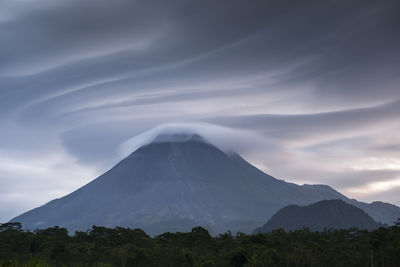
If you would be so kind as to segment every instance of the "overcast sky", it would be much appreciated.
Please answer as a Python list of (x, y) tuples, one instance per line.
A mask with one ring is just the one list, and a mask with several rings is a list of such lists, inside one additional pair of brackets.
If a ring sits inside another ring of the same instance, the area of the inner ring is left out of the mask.
[(194, 125), (221, 137), (253, 164), (274, 177), (297, 183), (317, 183), (328, 184), (350, 197), (365, 201), (382, 200), (400, 205), (400, 5), (398, 0), (367, 1), (347, 0), (283, 1), (205, 0), (199, 1), (111, 0), (0, 0), (0, 221), (6, 221), (27, 210), (69, 193), (95, 178), (123, 157), (122, 151), (134, 136), (166, 123), (174, 123)]

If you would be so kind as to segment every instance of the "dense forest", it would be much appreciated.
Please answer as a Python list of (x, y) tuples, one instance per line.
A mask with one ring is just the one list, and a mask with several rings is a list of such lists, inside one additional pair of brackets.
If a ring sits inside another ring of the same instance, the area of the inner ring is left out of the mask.
[(93, 226), (91, 230), (84, 232), (76, 232), (73, 236), (69, 235), (66, 229), (57, 227), (32, 231), (24, 231), (19, 223), (6, 223), (0, 225), (0, 266), (172, 266), (305, 266), (367, 266), (376, 267), (391, 266), (396, 267), (400, 266), (400, 220), (393, 226), (370, 231), (353, 229), (343, 230), (327, 230), (320, 232), (312, 232), (306, 229), (289, 232), (278, 230), (264, 234), (247, 235), (242, 233), (233, 235), (229, 232), (213, 237), (203, 227), (197, 227), (186, 233), (165, 233), (154, 237), (150, 237), (140, 229), (130, 229), (118, 227), (113, 229)]

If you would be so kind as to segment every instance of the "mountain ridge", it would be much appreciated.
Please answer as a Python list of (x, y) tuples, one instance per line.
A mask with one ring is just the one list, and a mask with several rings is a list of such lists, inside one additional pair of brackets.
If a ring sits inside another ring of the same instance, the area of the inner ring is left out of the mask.
[[(57, 225), (61, 227), (65, 227), (71, 231), (89, 229), (93, 224), (110, 227), (117, 226), (140, 228), (151, 234), (157, 234), (169, 231), (187, 231), (198, 225), (205, 227), (215, 234), (231, 230), (235, 232), (239, 231), (248, 233), (263, 223), (279, 209), (290, 204), (308, 204), (325, 199), (343, 199), (348, 202), (353, 201), (328, 186), (299, 185), (279, 180), (259, 170), (236, 153), (225, 153), (201, 137), (192, 134), (191, 137), (180, 136), (177, 140), (166, 140), (162, 138), (140, 147), (105, 173), (72, 193), (16, 217), (10, 221), (21, 221), (28, 229), (43, 228)], [(357, 202), (356, 203), (374, 211), (369, 204)]]

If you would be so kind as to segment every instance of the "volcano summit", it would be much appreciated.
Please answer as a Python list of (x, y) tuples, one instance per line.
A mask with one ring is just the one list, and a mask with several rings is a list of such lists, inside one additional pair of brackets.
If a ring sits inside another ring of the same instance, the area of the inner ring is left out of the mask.
[(20, 215), (11, 221), (22, 222), (27, 229), (45, 228), (58, 225), (72, 231), (89, 229), (93, 225), (112, 227), (118, 226), (142, 229), (153, 236), (164, 232), (187, 231), (196, 226), (204, 226), (214, 234), (222, 233), (228, 230), (248, 233), (262, 225), (278, 210), (289, 204), (305, 205), (326, 199), (341, 199), (361, 208), (376, 220), (390, 225), (399, 217), (400, 208), (391, 204), (376, 202), (369, 204), (349, 199), (327, 185), (299, 185), (279, 180), (262, 172), (250, 164), (237, 154), (224, 152), (197, 134), (175, 134), (173, 135), (159, 135), (150, 143), (139, 148), (108, 171), (93, 181), (68, 195)]

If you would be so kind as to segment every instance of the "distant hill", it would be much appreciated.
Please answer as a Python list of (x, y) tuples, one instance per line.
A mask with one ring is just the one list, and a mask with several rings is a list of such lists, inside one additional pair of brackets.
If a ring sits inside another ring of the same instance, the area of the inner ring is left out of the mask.
[(213, 234), (223, 233), (228, 230), (248, 233), (264, 223), (281, 208), (291, 204), (305, 205), (325, 199), (340, 199), (359, 206), (376, 219), (391, 224), (400, 216), (400, 207), (383, 203), (376, 205), (358, 202), (350, 199), (326, 185), (298, 185), (277, 179), (257, 169), (235, 153), (226, 153), (197, 134), (179, 134), (158, 135), (151, 143), (141, 147), (104, 174), (86, 185), (66, 196), (52, 201), (40, 207), (27, 212), (13, 219), (14, 222), (22, 222), (27, 229), (45, 228), (56, 226), (64, 227), (71, 231), (91, 229), (92, 225), (111, 227), (119, 226), (142, 229), (151, 235), (177, 231), (186, 232), (197, 226), (203, 226)]
[(353, 205), (347, 203), (342, 200), (336, 199), (338, 200), (325, 200), (305, 206), (291, 205), (284, 207), (271, 217), (269, 221), (263, 226), (255, 230), (255, 232), (269, 232), (275, 229), (281, 228), (287, 231), (298, 230), (306, 227), (313, 231), (322, 231), (325, 229), (348, 229), (354, 227), (371, 230), (385, 226), (385, 225), (375, 221), (365, 212), (361, 209)]

